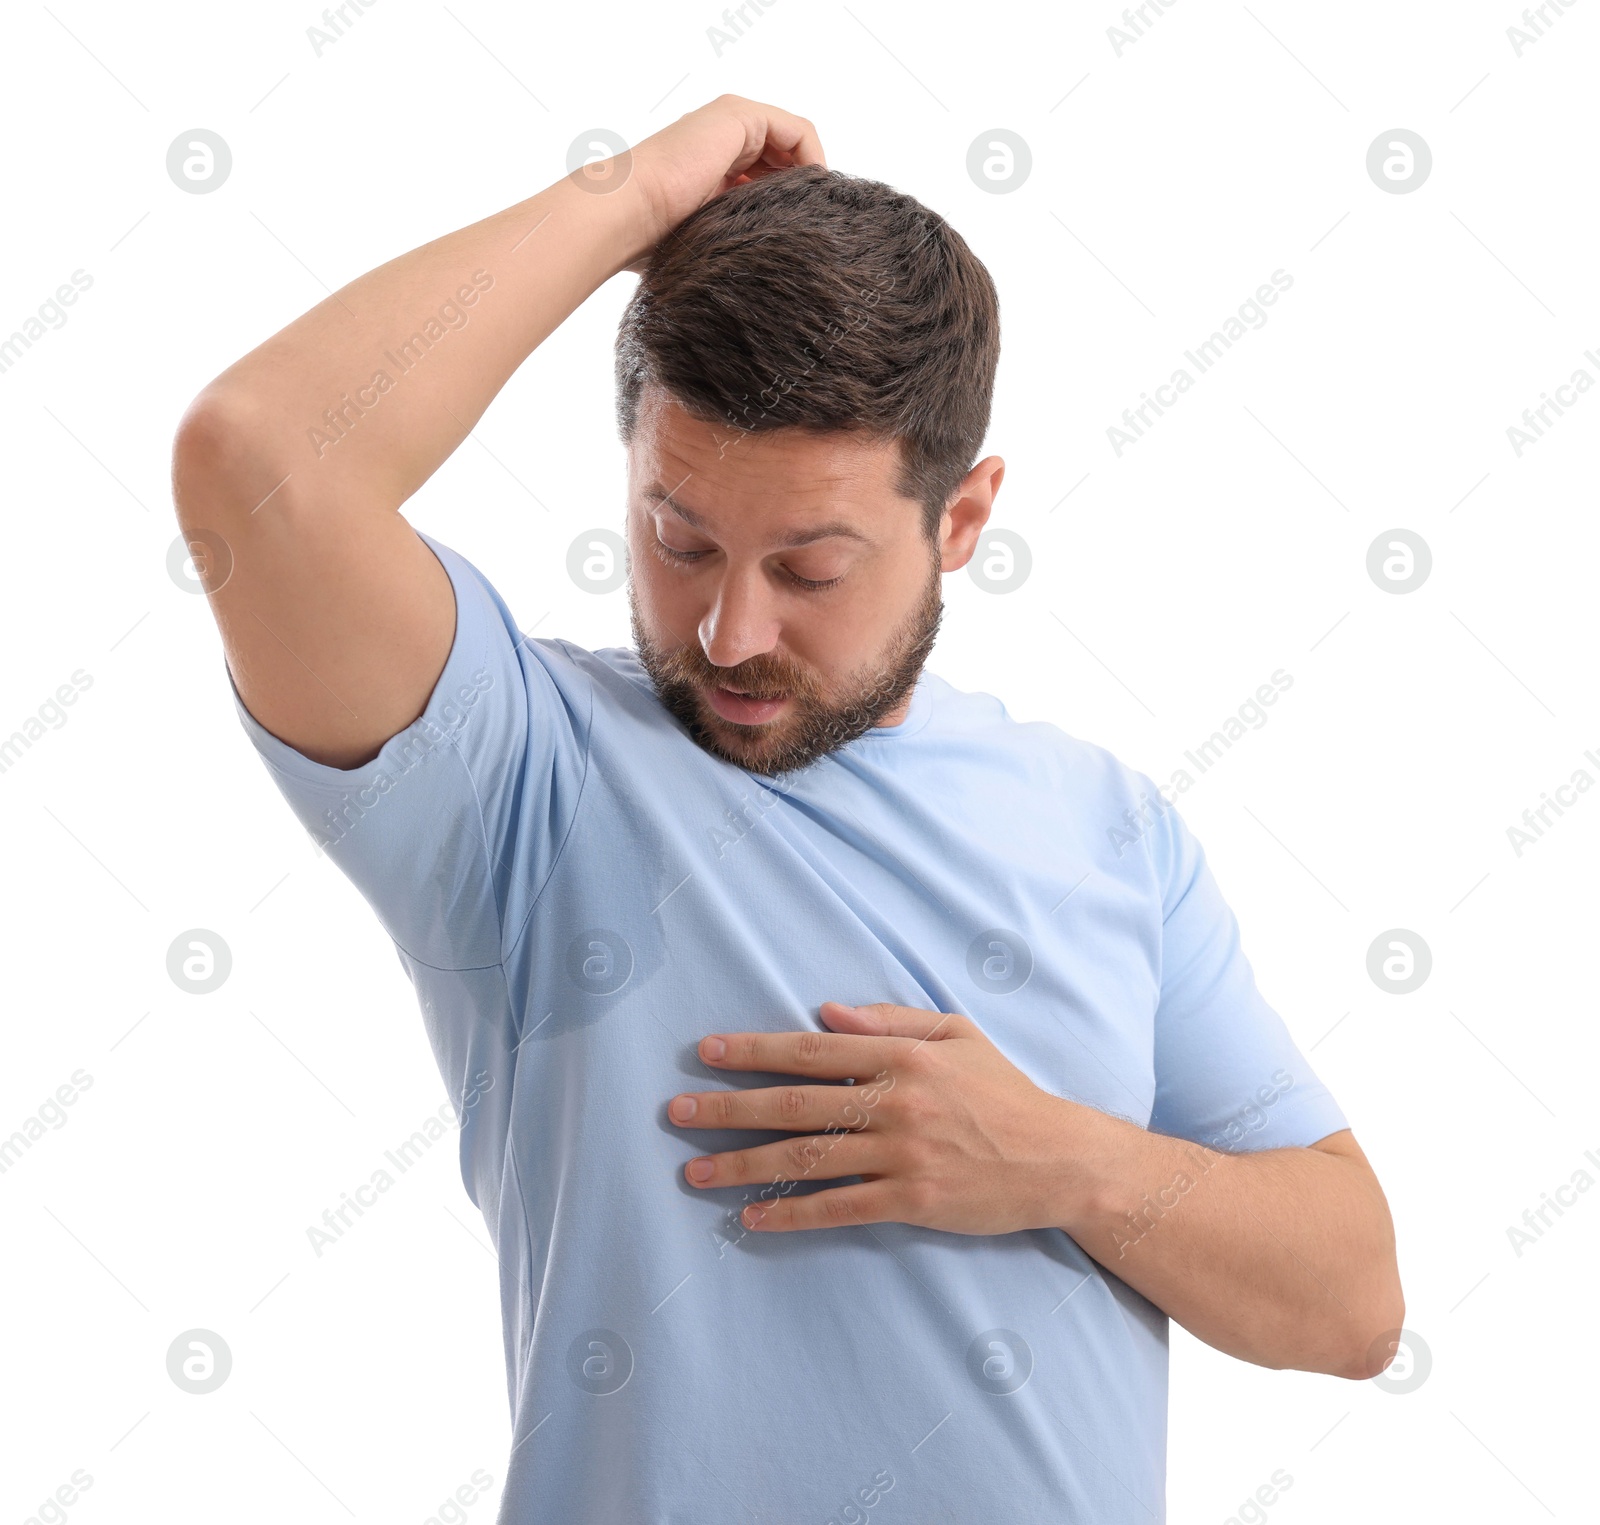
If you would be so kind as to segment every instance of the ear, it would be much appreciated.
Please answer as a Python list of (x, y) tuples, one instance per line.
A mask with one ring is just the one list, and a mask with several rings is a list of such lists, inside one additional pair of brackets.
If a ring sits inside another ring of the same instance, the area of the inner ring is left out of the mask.
[(947, 573), (957, 571), (966, 566), (974, 553), (980, 535), (990, 516), (995, 498), (1004, 477), (1005, 465), (1001, 457), (991, 455), (975, 465), (954, 491), (941, 519), (941, 571)]

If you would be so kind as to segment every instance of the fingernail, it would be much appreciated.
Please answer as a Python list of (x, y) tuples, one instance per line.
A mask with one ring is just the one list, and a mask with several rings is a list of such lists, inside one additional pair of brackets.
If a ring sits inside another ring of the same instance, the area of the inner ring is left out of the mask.
[(722, 1058), (726, 1051), (726, 1043), (719, 1037), (709, 1037), (703, 1040), (702, 1049), (703, 1056), (709, 1060), (717, 1060)]
[(670, 1109), (675, 1119), (681, 1121), (687, 1121), (695, 1116), (697, 1109), (697, 1101), (691, 1096), (681, 1096), (674, 1099)]
[(758, 1207), (752, 1206), (745, 1210), (745, 1217), (746, 1225), (751, 1228), (757, 1227), (765, 1216), (764, 1210)]
[(714, 1167), (712, 1161), (708, 1158), (698, 1158), (691, 1161), (688, 1166), (688, 1172), (691, 1179), (702, 1182), (709, 1179), (713, 1173)]

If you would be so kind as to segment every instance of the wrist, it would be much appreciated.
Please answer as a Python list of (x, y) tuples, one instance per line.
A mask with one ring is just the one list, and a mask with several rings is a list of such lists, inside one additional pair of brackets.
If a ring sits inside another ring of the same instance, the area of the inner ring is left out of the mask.
[(620, 155), (614, 160), (596, 161), (552, 183), (534, 199), (510, 210), (511, 224), (519, 230), (519, 247), (532, 248), (536, 238), (527, 236), (542, 223), (550, 223), (539, 236), (549, 238), (560, 228), (559, 242), (565, 258), (574, 258), (591, 272), (592, 291), (616, 274), (640, 264), (660, 238), (650, 198)]
[(1131, 1155), (1148, 1136), (1135, 1125), (1083, 1104), (1059, 1098), (1055, 1156), (1057, 1161), (1049, 1204), (1049, 1226), (1058, 1227), (1079, 1240), (1120, 1203), (1118, 1183), (1126, 1177)]
[(619, 216), (618, 237), (622, 258), (618, 268), (640, 270), (652, 251), (667, 235), (675, 224), (668, 221), (667, 213), (635, 156), (629, 167), (626, 179), (614, 196)]

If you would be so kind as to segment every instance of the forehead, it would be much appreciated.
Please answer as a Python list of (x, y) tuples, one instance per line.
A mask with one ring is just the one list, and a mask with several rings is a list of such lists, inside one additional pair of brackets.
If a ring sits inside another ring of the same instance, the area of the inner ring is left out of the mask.
[(817, 432), (795, 428), (755, 431), (697, 419), (655, 387), (644, 390), (628, 455), (634, 491), (645, 498), (645, 507), (681, 505), (708, 528), (721, 519), (795, 527), (819, 517), (856, 519), (869, 532), (875, 522), (886, 524), (906, 513), (911, 502), (894, 489), (901, 458), (898, 442), (873, 440), (852, 431)]

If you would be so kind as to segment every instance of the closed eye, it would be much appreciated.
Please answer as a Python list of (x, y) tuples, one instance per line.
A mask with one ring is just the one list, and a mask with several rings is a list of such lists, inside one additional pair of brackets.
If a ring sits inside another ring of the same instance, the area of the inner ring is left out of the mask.
[(785, 567), (785, 574), (797, 585), (809, 591), (819, 591), (836, 585), (842, 581), (842, 575), (823, 580), (816, 580), (804, 578)]
[(653, 537), (654, 548), (667, 560), (678, 563), (688, 563), (696, 561), (709, 552), (704, 550), (686, 551), (666, 545), (657, 537)]
[[(683, 565), (695, 563), (710, 552), (706, 550), (684, 550), (667, 545), (657, 537), (652, 537), (652, 544), (658, 555), (669, 564)], [(786, 567), (782, 570), (794, 584), (808, 591), (820, 591), (835, 586), (843, 580), (842, 575), (827, 579), (806, 579)]]

